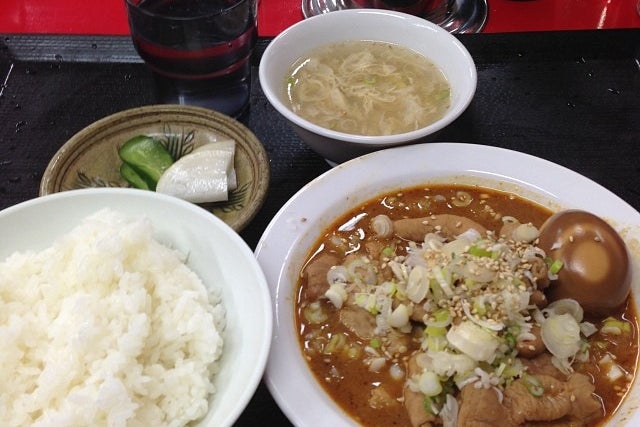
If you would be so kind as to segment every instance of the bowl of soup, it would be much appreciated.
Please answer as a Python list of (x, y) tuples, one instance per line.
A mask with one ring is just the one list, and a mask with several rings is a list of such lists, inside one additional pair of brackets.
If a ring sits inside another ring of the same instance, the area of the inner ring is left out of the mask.
[[(638, 384), (635, 380), (638, 354), (637, 310), (640, 281), (640, 213), (606, 189), (576, 173), (542, 159), (509, 150), (471, 144), (433, 143), (386, 149), (345, 162), (310, 183), (286, 203), (267, 228), (256, 248), (256, 256), (268, 280), (274, 305), (274, 333), (265, 380), (276, 401), (295, 426), (341, 425), (508, 425), (556, 425), (558, 421), (593, 427), (640, 423)], [(403, 167), (386, 168), (390, 162)]]
[(475, 64), (467, 50), (455, 37), (433, 23), (408, 14), (384, 10), (359, 9), (339, 11), (316, 16), (302, 21), (285, 30), (269, 43), (261, 59), (259, 70), (260, 84), (269, 102), (290, 124), (299, 137), (313, 150), (331, 162), (338, 163), (383, 148), (429, 140), (463, 113), (474, 96), (477, 80)]

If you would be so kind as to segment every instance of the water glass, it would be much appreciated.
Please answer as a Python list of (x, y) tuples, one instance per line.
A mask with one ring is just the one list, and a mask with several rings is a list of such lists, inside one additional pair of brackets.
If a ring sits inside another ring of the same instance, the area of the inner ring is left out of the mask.
[(154, 73), (161, 102), (203, 106), (234, 117), (241, 115), (248, 107), (251, 84), (251, 67), (250, 58), (257, 39), (257, 0), (125, 0), (133, 43), (138, 53)]

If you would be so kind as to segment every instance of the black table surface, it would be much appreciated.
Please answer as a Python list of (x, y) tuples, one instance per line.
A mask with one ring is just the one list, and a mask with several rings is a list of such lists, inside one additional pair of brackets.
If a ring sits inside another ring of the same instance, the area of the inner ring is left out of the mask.
[[(479, 83), (474, 100), (462, 116), (439, 135), (439, 141), (472, 143), (502, 147), (541, 157), (569, 168), (597, 182), (612, 191), (636, 209), (640, 209), (640, 29), (559, 32), (457, 35), (476, 61)], [(1, 34), (0, 42), (0, 209), (37, 197), (41, 178), (50, 159), (69, 137), (94, 121), (121, 110), (157, 103), (152, 76), (135, 52), (128, 37)], [(266, 226), (283, 204), (305, 184), (330, 168), (327, 163), (304, 145), (266, 100), (257, 78), (257, 64), (270, 39), (260, 39), (253, 58), (253, 84), (250, 109), (240, 120), (252, 130), (265, 146), (270, 159), (271, 182), (265, 205), (241, 235), (253, 249)], [(236, 424), (237, 426), (285, 425), (290, 424), (275, 403), (263, 382)]]

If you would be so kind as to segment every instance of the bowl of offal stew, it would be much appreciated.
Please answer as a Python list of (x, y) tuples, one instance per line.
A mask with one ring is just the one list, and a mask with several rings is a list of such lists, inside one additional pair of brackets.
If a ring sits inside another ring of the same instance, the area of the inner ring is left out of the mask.
[[(640, 280), (640, 214), (616, 195), (579, 174), (539, 158), (499, 148), (469, 144), (435, 143), (392, 148), (356, 158), (327, 172), (302, 189), (275, 216), (256, 247), (256, 256), (268, 280), (274, 305), (274, 333), (265, 380), (277, 403), (296, 426), (346, 425), (449, 426), (486, 425), (557, 425), (608, 426), (640, 423), (638, 388), (635, 378), (638, 355), (637, 311)], [(403, 165), (401, 169), (384, 167), (390, 163)]]
[(411, 15), (387, 10), (357, 9), (320, 15), (301, 21), (281, 33), (267, 46), (260, 62), (259, 72), (260, 84), (269, 102), (289, 123), (301, 139), (313, 150), (331, 162), (338, 163), (383, 148), (433, 139), (437, 133), (461, 115), (474, 97), (477, 80), (475, 64), (466, 48), (452, 35), (433, 23)]

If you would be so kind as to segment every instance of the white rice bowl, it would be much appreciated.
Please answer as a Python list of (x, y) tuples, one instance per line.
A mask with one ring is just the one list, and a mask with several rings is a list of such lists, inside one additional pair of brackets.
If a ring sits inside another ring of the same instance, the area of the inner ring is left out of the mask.
[(4, 343), (0, 358), (0, 426), (65, 426), (86, 425), (135, 426), (183, 426), (196, 419), (195, 426), (232, 425), (255, 391), (267, 358), (271, 328), (271, 312), (267, 285), (252, 253), (235, 232), (211, 214), (191, 204), (151, 192), (105, 189), (64, 192), (27, 202), (0, 212), (0, 232), (4, 239), (0, 254), (0, 340)]

